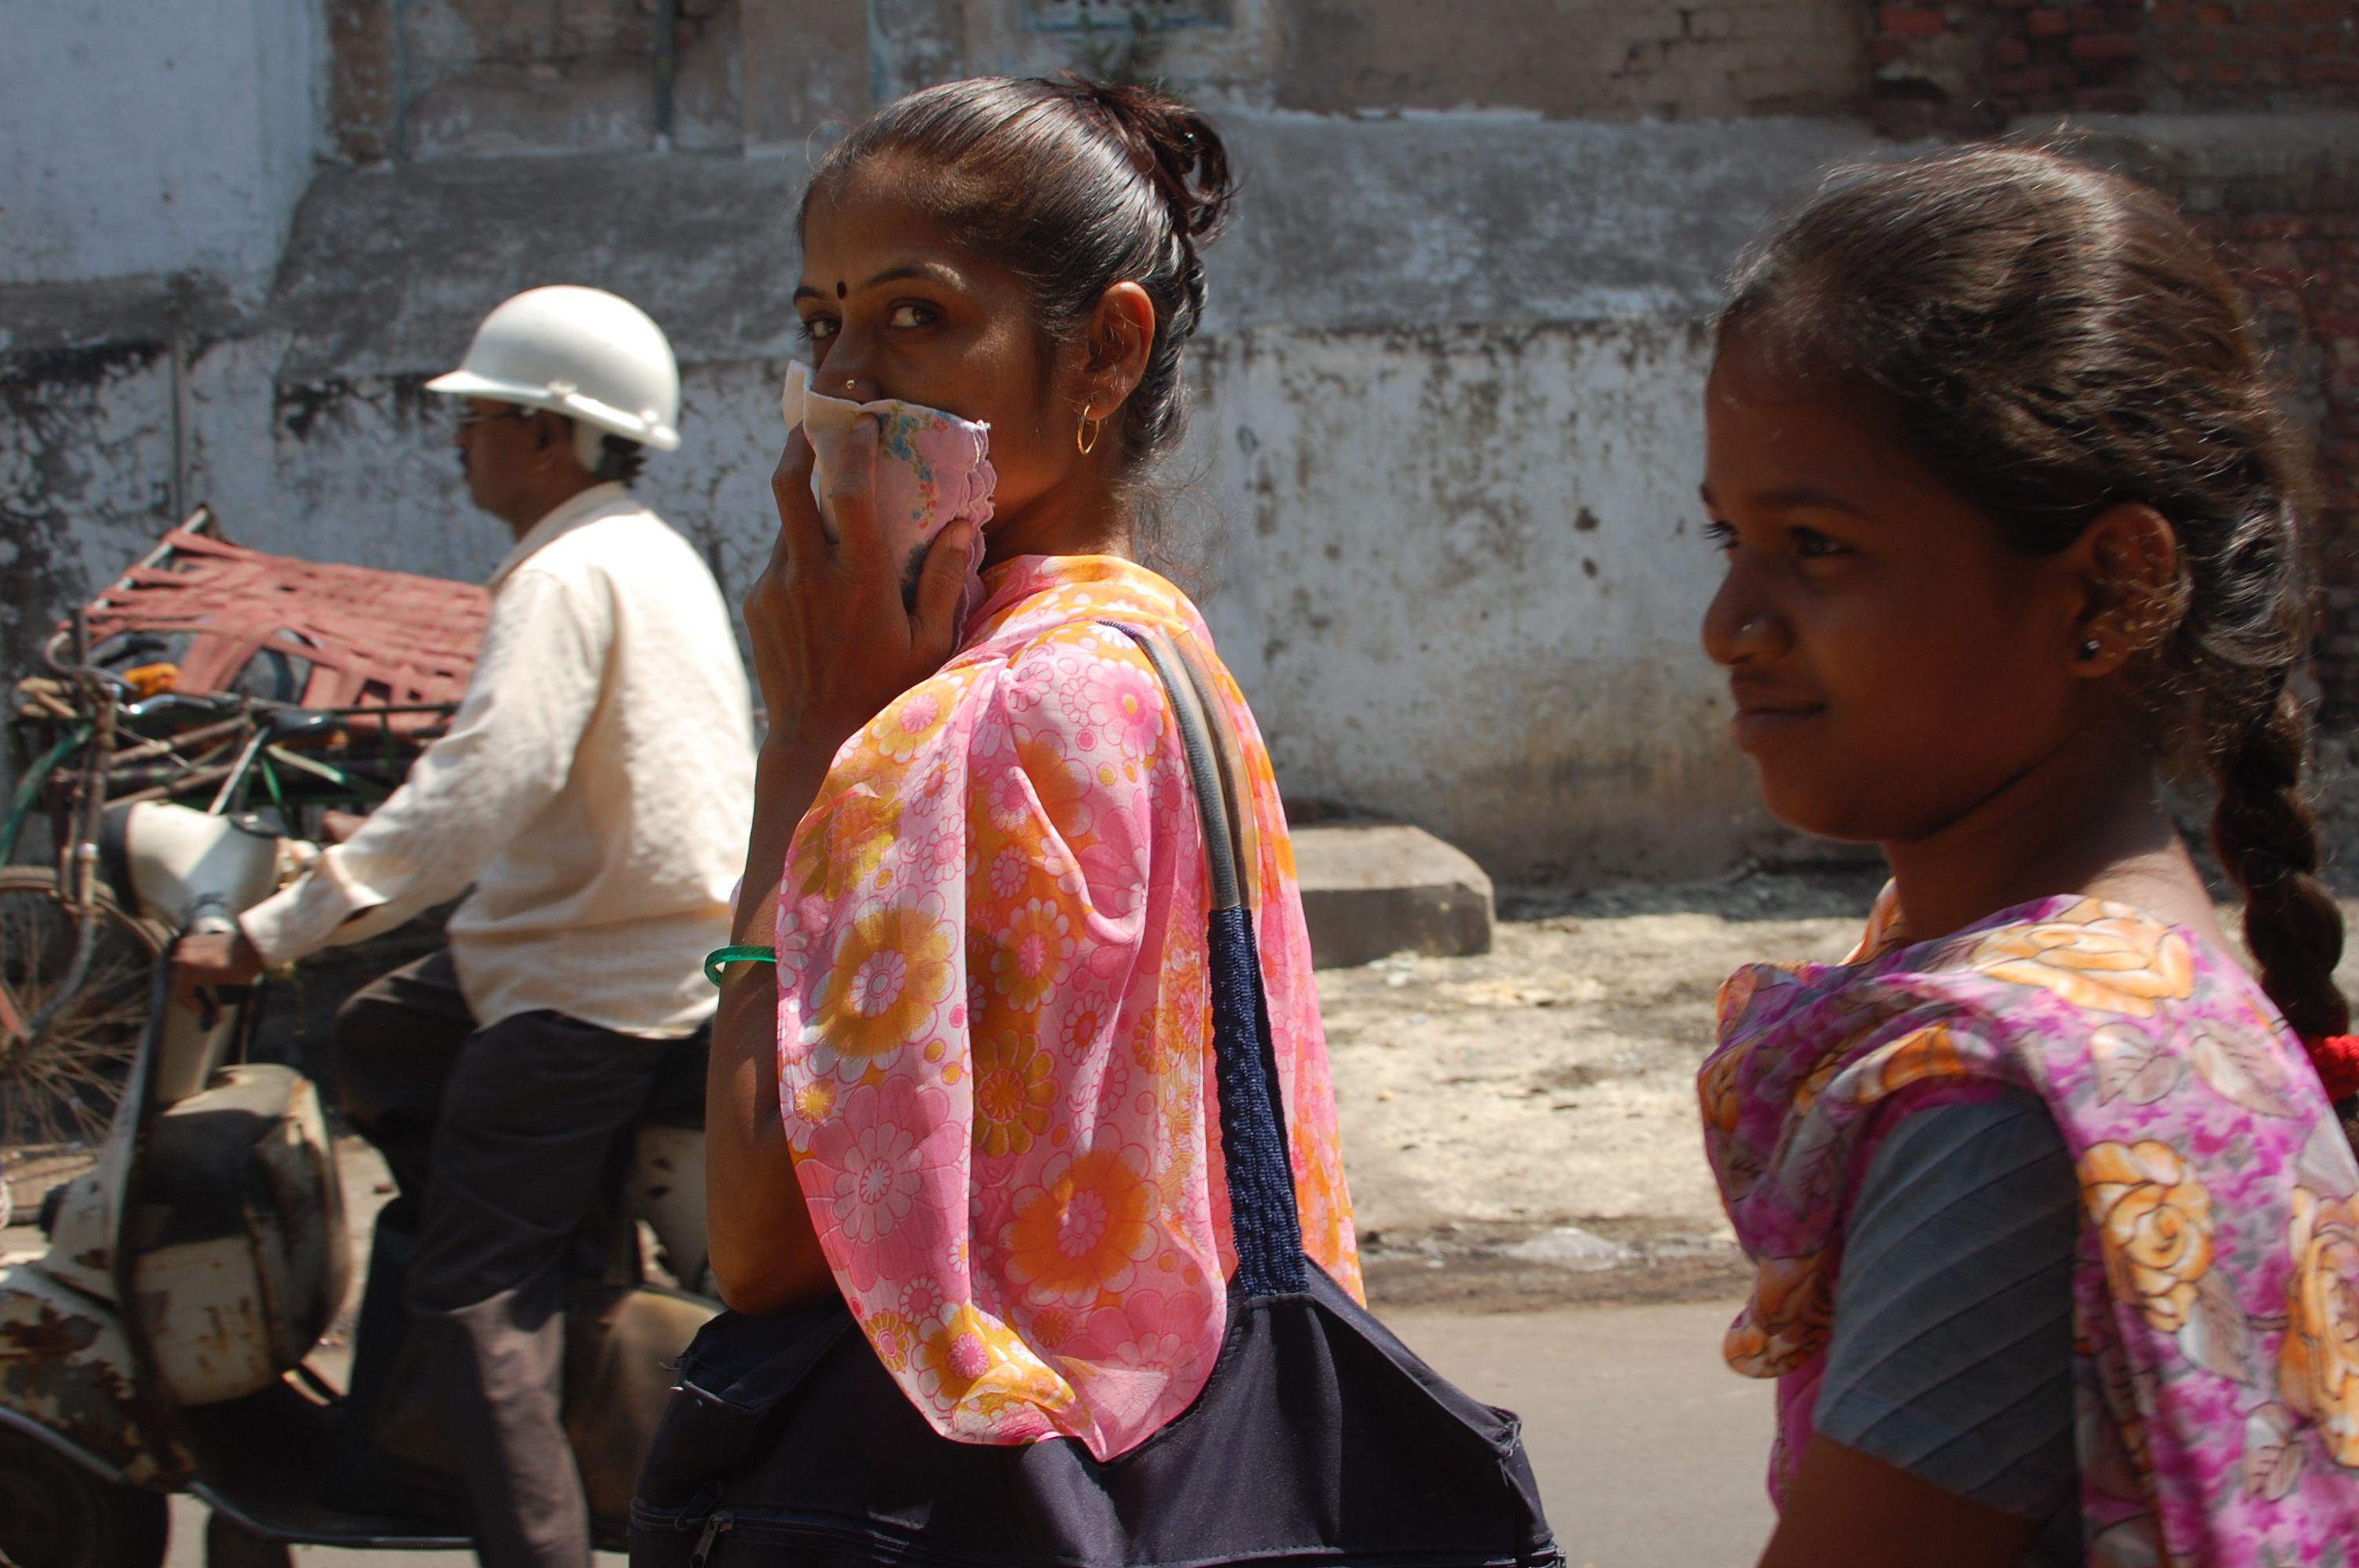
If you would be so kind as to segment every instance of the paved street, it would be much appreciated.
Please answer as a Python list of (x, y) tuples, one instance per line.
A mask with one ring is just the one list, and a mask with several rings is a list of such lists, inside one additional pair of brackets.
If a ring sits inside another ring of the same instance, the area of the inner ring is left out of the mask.
[(1772, 1431), (1768, 1385), (1734, 1376), (1718, 1357), (1722, 1336), (1738, 1303), (1732, 1300), (1657, 1305), (1605, 1305), (1490, 1315), (1407, 1310), (1386, 1314), (1394, 1330), (1448, 1377), (1479, 1396), (1519, 1410), (1549, 1514), (1572, 1568), (1734, 1568), (1756, 1561), (1773, 1520), (1761, 1480)]
[[(1734, 1303), (1711, 1302), (1666, 1305), (1598, 1306), (1506, 1314), (1461, 1314), (1421, 1309), (1387, 1314), (1387, 1322), (1421, 1355), (1471, 1392), (1520, 1410), (1547, 1506), (1573, 1568), (1703, 1568), (1750, 1563), (1767, 1537), (1771, 1517), (1759, 1481), (1770, 1432), (1767, 1389), (1731, 1375), (1718, 1361), (1717, 1346)], [(202, 1568), (202, 1509), (179, 1498), (169, 1568)], [(309, 1549), (298, 1552), (299, 1568), (364, 1568), (367, 1553)], [(446, 1560), (435, 1554), (405, 1559), (424, 1568)]]

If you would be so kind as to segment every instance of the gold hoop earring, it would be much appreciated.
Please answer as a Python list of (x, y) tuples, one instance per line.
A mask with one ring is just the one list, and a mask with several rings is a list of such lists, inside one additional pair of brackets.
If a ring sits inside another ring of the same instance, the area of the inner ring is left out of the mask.
[(1085, 457), (1091, 454), (1097, 443), (1103, 421), (1103, 417), (1092, 418), (1085, 412), (1077, 428), (1075, 440), (1078, 452)]

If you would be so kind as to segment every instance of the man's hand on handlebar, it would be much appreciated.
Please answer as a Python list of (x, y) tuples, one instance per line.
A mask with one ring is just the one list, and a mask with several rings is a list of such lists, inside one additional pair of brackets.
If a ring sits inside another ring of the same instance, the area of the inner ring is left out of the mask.
[(182, 1000), (193, 1000), (200, 991), (214, 988), (234, 988), (251, 985), (265, 968), (262, 958), (242, 932), (192, 934), (180, 938), (173, 951), (173, 994)]

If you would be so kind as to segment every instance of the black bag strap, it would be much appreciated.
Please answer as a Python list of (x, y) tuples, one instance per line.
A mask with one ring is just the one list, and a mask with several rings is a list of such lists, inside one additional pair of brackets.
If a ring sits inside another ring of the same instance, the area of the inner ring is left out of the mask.
[(1249, 1299), (1301, 1292), (1309, 1289), (1285, 1116), (1252, 915), (1236, 855), (1232, 824), (1251, 809), (1250, 798), (1222, 766), (1204, 714), (1218, 698), (1212, 687), (1186, 654), (1163, 634), (1115, 622), (1105, 622), (1136, 643), (1155, 670), (1175, 718), (1202, 827), (1213, 895), (1206, 938), (1222, 1149), (1238, 1266), (1231, 1292)]

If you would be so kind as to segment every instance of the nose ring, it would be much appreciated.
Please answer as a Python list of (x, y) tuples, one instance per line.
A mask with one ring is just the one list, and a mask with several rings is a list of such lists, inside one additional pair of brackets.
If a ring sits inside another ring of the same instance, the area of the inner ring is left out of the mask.
[(848, 393), (855, 389), (856, 384), (856, 378), (847, 379), (843, 386)]

